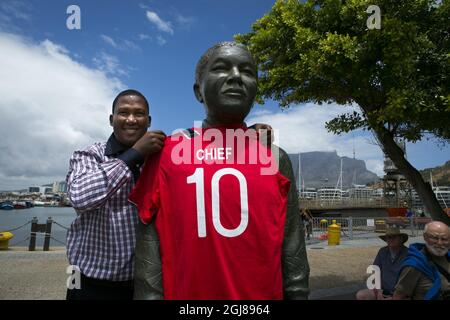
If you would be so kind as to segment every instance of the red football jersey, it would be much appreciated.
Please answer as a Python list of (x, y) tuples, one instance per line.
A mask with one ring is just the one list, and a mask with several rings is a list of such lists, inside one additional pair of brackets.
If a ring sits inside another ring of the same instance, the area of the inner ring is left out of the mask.
[[(277, 163), (270, 150), (251, 137), (237, 142), (239, 138), (229, 136), (229, 132), (250, 133), (255, 130), (214, 128), (210, 129), (190, 129), (194, 134), (190, 136), (180, 134), (167, 138), (160, 154), (151, 157), (147, 160), (137, 184), (130, 196), (130, 201), (138, 206), (140, 219), (146, 224), (154, 219), (160, 242), (164, 299), (283, 299), (281, 255), (288, 195), (290, 181), (278, 172), (278, 166), (273, 174), (262, 174), (262, 169)], [(216, 133), (223, 133), (219, 138)]]

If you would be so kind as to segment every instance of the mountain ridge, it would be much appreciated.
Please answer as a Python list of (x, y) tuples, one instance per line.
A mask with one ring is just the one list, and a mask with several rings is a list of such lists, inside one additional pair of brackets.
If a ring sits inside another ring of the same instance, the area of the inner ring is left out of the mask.
[[(342, 184), (343, 188), (349, 188), (356, 184), (361, 185), (369, 184), (381, 180), (378, 176), (366, 168), (366, 164), (363, 160), (355, 159), (344, 156), (338, 156), (336, 151), (329, 152), (327, 151), (314, 151), (312, 152), (300, 153), (301, 171), (303, 175), (305, 188), (335, 188), (337, 184), (340, 173), (341, 158), (342, 160), (342, 165), (343, 179)], [(299, 166), (299, 154), (288, 154), (291, 160), (295, 177), (298, 182)]]
[(433, 186), (450, 186), (450, 160), (443, 164), (443, 165), (431, 168), (427, 168), (422, 170), (420, 170), (420, 172), (425, 181), (430, 182), (430, 173), (432, 173), (433, 181)]

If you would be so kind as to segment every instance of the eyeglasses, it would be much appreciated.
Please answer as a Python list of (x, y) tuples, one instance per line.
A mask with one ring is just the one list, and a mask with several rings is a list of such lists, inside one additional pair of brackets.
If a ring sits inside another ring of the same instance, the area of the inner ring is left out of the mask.
[(434, 242), (438, 242), (440, 240), (441, 242), (446, 243), (450, 241), (450, 239), (446, 236), (439, 236), (426, 233), (427, 234), (425, 234), (428, 239)]

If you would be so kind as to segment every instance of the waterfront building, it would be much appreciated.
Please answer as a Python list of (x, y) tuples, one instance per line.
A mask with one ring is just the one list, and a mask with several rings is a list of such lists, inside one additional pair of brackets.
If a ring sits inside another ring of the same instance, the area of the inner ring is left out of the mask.
[[(439, 187), (433, 187), (433, 192), (434, 192), (439, 203), (443, 209), (448, 208), (450, 207), (450, 186), (441, 186)], [(423, 204), (415, 190), (412, 190), (412, 206), (414, 211), (421, 212), (426, 211)]]
[(53, 183), (52, 192), (56, 194), (57, 193), (66, 193), (67, 191), (67, 183), (64, 181), (56, 181)]
[(330, 201), (341, 200), (342, 198), (343, 191), (341, 189), (333, 188), (322, 188), (317, 190), (317, 198), (321, 200), (322, 201)]
[(299, 194), (300, 198), (311, 200), (315, 200), (317, 197), (317, 192), (315, 188), (306, 188), (303, 190), (299, 190)]
[(349, 198), (356, 199), (369, 199), (374, 197), (374, 193), (375, 193), (373, 189), (365, 186), (358, 186), (360, 185), (357, 186), (348, 190)]
[(40, 187), (36, 186), (38, 187), (29, 187), (28, 190), (29, 193), (40, 193)]

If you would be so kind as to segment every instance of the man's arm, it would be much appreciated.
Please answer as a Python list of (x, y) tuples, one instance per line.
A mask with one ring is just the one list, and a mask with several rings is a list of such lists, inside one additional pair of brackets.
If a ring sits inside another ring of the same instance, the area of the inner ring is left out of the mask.
[(377, 254), (374, 260), (373, 265), (376, 265), (380, 267), (380, 269), (382, 264), (381, 262), (381, 258), (382, 252), (384, 247), (380, 249)]
[(132, 178), (132, 173), (125, 162), (119, 159), (113, 159), (105, 162), (101, 162), (100, 150), (97, 150), (93, 147), (85, 151), (76, 151), (71, 158), (69, 172), (66, 179), (68, 186), (68, 197), (73, 207), (78, 211), (88, 211), (96, 209), (100, 207), (126, 182)]
[[(285, 230), (282, 253), (283, 283), (285, 299), (307, 299), (309, 294), (309, 273), (310, 271), (306, 251), (304, 231), (299, 212), (298, 197), (291, 162), (286, 152), (279, 147), (279, 169), (280, 173), (290, 180), (291, 184), (289, 192), (285, 226)], [(272, 150), (275, 150), (276, 146), (272, 146)]]
[(158, 300), (163, 299), (161, 264), (159, 249), (159, 241), (157, 233), (153, 223), (146, 225), (139, 221), (136, 233), (135, 268), (134, 281), (134, 300)]
[(414, 292), (421, 276), (421, 272), (411, 266), (405, 266), (402, 270), (399, 276), (395, 289), (393, 296), (393, 300), (399, 300), (410, 299), (414, 294)]

